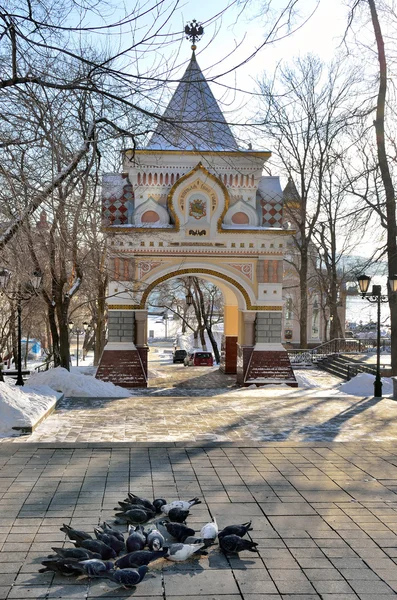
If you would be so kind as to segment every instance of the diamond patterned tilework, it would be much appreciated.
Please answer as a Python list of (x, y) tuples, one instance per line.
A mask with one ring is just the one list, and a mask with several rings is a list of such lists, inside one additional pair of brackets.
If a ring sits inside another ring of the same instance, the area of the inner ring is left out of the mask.
[(281, 227), (283, 220), (283, 205), (278, 201), (270, 201), (261, 199), (262, 215), (262, 226), (267, 227)]
[(122, 174), (104, 174), (103, 179), (102, 204), (102, 217), (104, 226), (115, 225), (122, 225), (128, 223), (128, 212), (132, 213), (134, 199), (133, 188), (126, 173)]

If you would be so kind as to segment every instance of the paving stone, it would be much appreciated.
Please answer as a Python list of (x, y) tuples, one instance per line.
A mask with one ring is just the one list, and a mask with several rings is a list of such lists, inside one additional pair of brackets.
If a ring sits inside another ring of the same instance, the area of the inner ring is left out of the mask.
[(196, 570), (190, 586), (186, 586), (186, 575), (183, 573), (171, 573), (165, 572), (164, 577), (165, 589), (166, 595), (183, 596), (189, 596), (211, 594), (238, 594), (239, 592), (236, 582), (231, 572), (214, 570), (208, 571), (204, 570), (200, 572)]

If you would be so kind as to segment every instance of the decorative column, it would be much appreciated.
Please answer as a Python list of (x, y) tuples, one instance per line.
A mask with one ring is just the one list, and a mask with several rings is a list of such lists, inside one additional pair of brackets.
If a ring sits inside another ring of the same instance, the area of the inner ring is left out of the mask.
[(239, 318), (240, 326), (237, 359), (237, 382), (241, 385), (246, 385), (245, 380), (248, 368), (254, 348), (255, 340), (255, 328), (256, 312), (252, 311), (240, 311)]
[(224, 334), (222, 338), (220, 370), (227, 374), (235, 374), (237, 369), (237, 352), (238, 330), (239, 317), (238, 312), (238, 306), (230, 305), (224, 305)]
[(145, 368), (147, 361), (142, 361), (141, 354), (134, 342), (134, 338), (136, 335), (136, 324), (135, 311), (127, 305), (110, 305), (108, 308), (108, 341), (104, 349), (96, 374), (96, 378), (105, 381), (109, 381), (119, 386), (127, 388), (143, 387), (147, 387), (147, 368)]
[(149, 348), (147, 342), (147, 324), (148, 310), (140, 310), (135, 312), (135, 341), (136, 347), (138, 352), (145, 372), (146, 379), (147, 379), (148, 369), (148, 356)]

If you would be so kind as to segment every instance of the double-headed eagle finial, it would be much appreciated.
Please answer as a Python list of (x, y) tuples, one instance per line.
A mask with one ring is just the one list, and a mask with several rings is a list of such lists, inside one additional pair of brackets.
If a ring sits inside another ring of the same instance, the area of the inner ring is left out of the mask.
[(204, 32), (204, 28), (203, 28), (202, 24), (193, 19), (191, 22), (186, 24), (185, 30), (186, 38), (192, 42), (192, 50), (196, 50), (196, 43), (202, 36)]

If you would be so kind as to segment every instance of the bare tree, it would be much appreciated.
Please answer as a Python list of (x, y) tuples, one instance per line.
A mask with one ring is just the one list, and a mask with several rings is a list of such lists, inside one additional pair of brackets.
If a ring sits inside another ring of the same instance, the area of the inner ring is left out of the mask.
[[(386, 246), (389, 277), (395, 277), (397, 273), (397, 234), (396, 211), (396, 191), (391, 170), (396, 157), (392, 155), (394, 143), (389, 135), (389, 148), (387, 141), (388, 136), (387, 132), (390, 126), (387, 120), (388, 82), (388, 59), (385, 46), (385, 41), (379, 16), (379, 11), (381, 10), (387, 24), (395, 27), (397, 20), (394, 12), (375, 0), (355, 0), (352, 5), (349, 17), (349, 27), (354, 24), (355, 18), (359, 19), (358, 11), (362, 8), (369, 17), (376, 43), (377, 57), (377, 84), (376, 115), (373, 123), (375, 132), (377, 163), (383, 188), (384, 202), (378, 203), (378, 213), (380, 220), (386, 231)], [(388, 288), (389, 303), (391, 323), (391, 365), (393, 374), (397, 374), (397, 303), (395, 297)], [(367, 199), (371, 202), (372, 198), (369, 193)]]
[(348, 74), (343, 68), (341, 60), (336, 61), (327, 68), (315, 57), (310, 55), (302, 59), (298, 59), (290, 66), (281, 67), (272, 81), (266, 80), (260, 84), (262, 96), (263, 129), (266, 139), (270, 141), (277, 157), (277, 161), (283, 172), (296, 186), (297, 194), (294, 202), (285, 203), (285, 217), (297, 231), (292, 242), (297, 259), (292, 262), (299, 278), (300, 295), (299, 310), (300, 332), (300, 344), (302, 348), (307, 347), (307, 337), (310, 257), (314, 239), (314, 234), (321, 210), (324, 193), (324, 181), (326, 173), (330, 171), (334, 154), (340, 150), (343, 138), (350, 123), (355, 120), (359, 111), (354, 105), (357, 92), (357, 73), (351, 70)]

